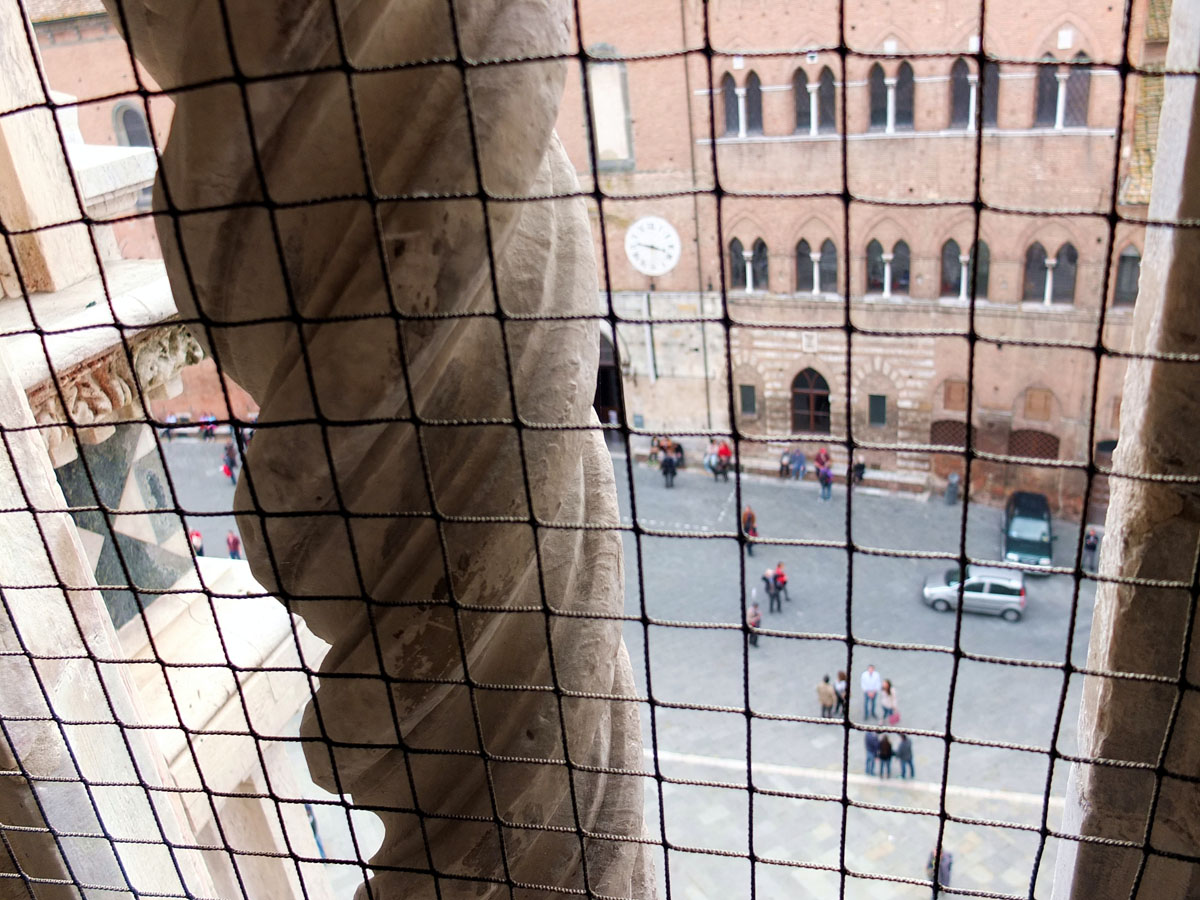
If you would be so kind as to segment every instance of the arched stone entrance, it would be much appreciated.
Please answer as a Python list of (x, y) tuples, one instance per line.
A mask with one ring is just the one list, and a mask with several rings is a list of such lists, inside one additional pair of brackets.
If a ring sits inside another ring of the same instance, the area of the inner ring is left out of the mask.
[[(593, 404), (601, 424), (620, 424), (620, 375), (612, 342), (603, 332), (600, 336), (600, 354), (596, 389)], [(617, 437), (614, 432), (605, 432), (607, 438), (612, 441)]]

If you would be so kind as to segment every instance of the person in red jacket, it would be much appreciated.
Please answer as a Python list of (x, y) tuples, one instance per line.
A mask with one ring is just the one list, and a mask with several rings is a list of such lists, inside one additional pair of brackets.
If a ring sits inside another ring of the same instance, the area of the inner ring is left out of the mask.
[(786, 600), (790, 602), (790, 596), (787, 589), (788, 578), (784, 570), (784, 562), (779, 561), (774, 573), (774, 580), (776, 591)]
[(241, 559), (241, 542), (239, 537), (231, 530), (227, 534), (227, 547), (230, 559)]

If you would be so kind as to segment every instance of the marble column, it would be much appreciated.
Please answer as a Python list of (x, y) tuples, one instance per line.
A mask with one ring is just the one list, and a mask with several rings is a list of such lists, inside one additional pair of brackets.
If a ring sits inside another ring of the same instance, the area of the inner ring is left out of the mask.
[(822, 287), (820, 280), (820, 266), (821, 254), (818, 252), (810, 252), (809, 256), (812, 266), (812, 287), (811, 292), (814, 297), (821, 293)]
[(895, 132), (896, 92), (897, 78), (884, 78), (886, 89), (886, 122), (885, 133), (891, 134)]
[(809, 107), (810, 121), (809, 132), (810, 136), (817, 136), (819, 132), (819, 82), (815, 83), (810, 83), (806, 85), (809, 99)]
[(743, 258), (745, 269), (745, 288), (748, 293), (753, 292), (755, 288), (753, 276), (753, 251), (749, 250), (743, 250)]
[[(255, 577), (331, 645), (301, 729), (316, 783), (382, 812), (386, 834), (372, 865), (374, 897), (500, 896), (547, 897), (566, 890), (641, 898), (655, 892), (642, 837), (642, 778), (643, 765), (635, 688), (621, 633), (623, 566), (618, 532), (577, 526), (618, 525), (613, 471), (591, 407), (599, 344), (596, 267), (584, 201), (374, 200), (378, 195), (427, 198), (450, 194), (512, 198), (572, 195), (579, 185), (554, 130), (567, 67), (559, 61), (477, 66), (470, 61), (557, 56), (572, 50), (567, 0), (449, 4), (441, 0), (276, 0), (218, 5), (201, 0), (105, 0), (123, 9), (133, 51), (164, 89), (210, 80), (214, 87), (180, 93), (156, 191), (156, 205), (192, 212), (158, 219), (168, 269), (181, 310), (209, 322), (198, 335), (221, 369), (251, 393), (262, 409), (236, 498), (245, 548)], [(464, 65), (427, 65), (351, 76), (341, 71), (343, 46), (355, 66), (380, 67), (433, 57), (464, 58)], [(328, 71), (237, 86), (225, 31), (241, 73)]]
[(966, 254), (959, 254), (960, 270), (960, 288), (959, 297), (960, 301), (966, 302), (970, 295), (970, 255)]
[(1065, 122), (1065, 110), (1067, 94), (1067, 85), (1070, 73), (1061, 69), (1055, 72), (1056, 84), (1056, 106), (1054, 128), (1057, 130), (1063, 130)]
[(1053, 300), (1054, 278), (1054, 273), (1057, 262), (1056, 258), (1047, 258), (1045, 261), (1045, 270), (1046, 274), (1045, 278), (1044, 287), (1043, 303), (1047, 305), (1051, 304)]
[(883, 264), (883, 282), (882, 297), (886, 299), (891, 297), (892, 281), (892, 262), (894, 258), (894, 254), (890, 253), (884, 253), (881, 257)]

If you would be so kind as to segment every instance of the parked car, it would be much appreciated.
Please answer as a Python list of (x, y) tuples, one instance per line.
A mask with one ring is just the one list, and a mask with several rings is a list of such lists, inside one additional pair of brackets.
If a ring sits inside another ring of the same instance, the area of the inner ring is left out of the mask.
[(1054, 538), (1049, 504), (1045, 495), (1029, 492), (1014, 492), (1006, 504), (1003, 526), (1002, 546), (1003, 556), (1006, 561), (1032, 566), (1051, 567)]
[[(973, 565), (967, 565), (966, 578), (961, 591), (964, 611), (987, 613), (1000, 616), (1010, 622), (1020, 621), (1027, 605), (1023, 573), (1015, 570)], [(939, 611), (949, 611), (957, 607), (960, 594), (960, 567), (954, 566), (940, 575), (931, 575), (925, 581), (922, 595), (924, 603)]]

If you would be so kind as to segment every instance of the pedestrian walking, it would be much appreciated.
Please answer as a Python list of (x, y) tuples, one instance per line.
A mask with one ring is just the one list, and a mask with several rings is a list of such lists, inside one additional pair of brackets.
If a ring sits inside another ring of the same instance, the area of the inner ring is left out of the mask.
[(837, 696), (837, 701), (835, 711), (835, 715), (841, 715), (844, 711), (848, 711), (848, 682), (846, 672), (839, 670), (834, 685)]
[(882, 678), (873, 665), (868, 665), (860, 680), (864, 696), (864, 719), (876, 718), (876, 701), (878, 693), (882, 687)]
[(192, 529), (189, 533), (189, 540), (196, 556), (202, 556), (204, 552), (203, 538), (201, 532), (197, 529)]
[(891, 761), (893, 754), (893, 749), (890, 740), (886, 734), (880, 738), (878, 751), (879, 767), (879, 774), (880, 778), (886, 777), (891, 778)]
[(909, 777), (915, 778), (915, 770), (912, 759), (912, 742), (906, 734), (900, 734), (897, 746), (894, 751), (894, 755), (900, 762), (900, 777), (903, 779)]
[(1085, 535), (1084, 544), (1083, 567), (1085, 571), (1092, 572), (1096, 572), (1096, 565), (1097, 553), (1100, 541), (1099, 537), (1094, 527), (1089, 527)]
[(665, 483), (665, 487), (672, 488), (675, 479), (677, 468), (677, 460), (671, 444), (668, 440), (665, 445), (660, 445), (661, 455), (660, 467)]
[(753, 556), (753, 546), (752, 539), (757, 537), (758, 533), (756, 522), (756, 516), (751, 507), (747, 504), (743, 510), (741, 518), (743, 535), (752, 540), (747, 540), (746, 545), (746, 551), (748, 556)]
[(762, 579), (769, 602), (769, 613), (782, 612), (782, 604), (780, 598), (780, 592), (776, 586), (775, 577), (775, 570), (771, 568), (767, 568), (763, 574)]
[(894, 687), (890, 680), (884, 680), (879, 698), (882, 714), (881, 721), (893, 726), (898, 725), (900, 721), (900, 716), (897, 705)]
[(747, 623), (750, 629), (748, 635), (748, 639), (751, 646), (758, 647), (758, 635), (755, 630), (761, 626), (762, 620), (761, 610), (757, 602), (751, 602), (747, 615)]
[(823, 678), (822, 682), (818, 684), (816, 690), (821, 709), (821, 714), (822, 718), (830, 718), (833, 714), (833, 708), (837, 701), (836, 691), (830, 682), (830, 678), (827, 673)]
[(231, 530), (227, 534), (226, 542), (230, 559), (241, 560), (241, 542), (239, 537)]
[(879, 734), (873, 731), (866, 731), (864, 739), (866, 754), (866, 766), (865, 771), (867, 775), (871, 775), (875, 774), (876, 759), (878, 758), (880, 743)]
[(703, 461), (704, 469), (714, 475), (714, 481), (717, 476), (718, 454), (719, 446), (716, 440), (712, 439), (708, 444)]
[(166, 418), (166, 427), (162, 429), (161, 435), (169, 442), (173, 440), (175, 427), (178, 422), (178, 416), (174, 413), (169, 413)]
[(933, 882), (935, 871), (937, 875), (936, 881), (943, 887), (950, 887), (950, 878), (954, 855), (943, 847), (940, 852), (936, 847), (930, 854), (926, 866), (926, 876)]
[(797, 447), (791, 451), (791, 474), (793, 479), (802, 480), (805, 476), (807, 468), (807, 462), (805, 454), (801, 448)]
[(661, 440), (656, 436), (651, 438), (650, 448), (648, 454), (647, 461), (650, 466), (655, 466), (659, 463), (661, 452)]
[(786, 600), (790, 603), (790, 596), (787, 588), (788, 578), (784, 570), (784, 564), (781, 560), (774, 571), (774, 581), (777, 592)]
[(826, 465), (817, 467), (817, 477), (820, 487), (820, 501), (831, 501), (832, 493), (833, 474), (830, 467)]

